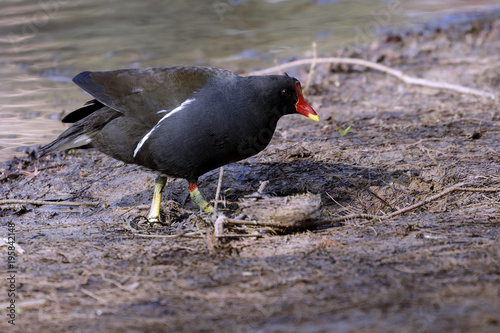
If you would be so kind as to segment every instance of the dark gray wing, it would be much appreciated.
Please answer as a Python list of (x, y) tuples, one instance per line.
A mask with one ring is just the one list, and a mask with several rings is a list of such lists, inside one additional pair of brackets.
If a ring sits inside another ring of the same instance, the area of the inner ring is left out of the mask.
[(231, 72), (217, 68), (205, 67), (184, 67), (179, 66), (175, 67), (140, 69), (128, 69), (100, 72), (83, 72), (74, 77), (73, 82), (79, 86), (103, 104), (122, 113), (127, 117), (133, 117), (145, 124), (153, 125), (166, 114), (177, 107), (186, 100), (205, 87), (210, 80), (217, 78), (224, 78), (237, 77)]

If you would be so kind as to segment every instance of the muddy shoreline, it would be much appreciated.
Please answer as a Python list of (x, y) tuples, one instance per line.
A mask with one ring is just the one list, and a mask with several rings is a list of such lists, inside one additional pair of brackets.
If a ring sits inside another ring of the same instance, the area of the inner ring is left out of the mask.
[[(26, 252), (16, 254), (16, 304), (18, 308), (15, 327), (2, 318), (0, 328), (15, 331), (142, 332), (333, 332), (497, 332), (500, 326), (500, 192), (453, 192), (411, 211), (387, 220), (352, 219), (321, 228), (277, 232), (266, 228), (233, 228), (230, 233), (259, 233), (258, 237), (230, 237), (215, 242), (210, 218), (199, 213), (188, 199), (187, 182), (173, 179), (168, 181), (161, 209), (170, 223), (152, 226), (139, 223), (151, 200), (154, 176), (132, 165), (125, 165), (94, 150), (74, 150), (37, 159), (36, 152), (1, 164), (0, 187), (1, 199), (99, 202), (98, 206), (70, 206), (14, 204), (0, 206), (0, 223), (5, 231), (14, 223), (17, 244)], [(354, 213), (382, 215), (407, 207), (459, 183), (475, 189), (500, 188), (500, 113), (498, 101), (427, 88), (408, 86), (385, 74), (352, 66), (319, 65), (306, 98), (318, 112), (322, 121), (318, 126), (297, 116), (281, 119), (275, 137), (267, 149), (255, 157), (226, 166), (222, 187), (223, 211), (229, 216), (239, 216), (241, 199), (256, 192), (263, 182), (269, 181), (266, 192), (274, 198), (307, 193), (319, 195), (322, 205), (311, 217), (328, 225), (327, 220)], [(429, 80), (444, 81), (493, 92), (500, 92), (500, 18), (491, 17), (463, 27), (388, 34), (366, 46), (336, 52), (332, 55), (363, 57)], [(215, 197), (218, 169), (201, 177), (200, 189), (208, 199)], [(192, 237), (153, 238), (136, 234), (179, 236), (180, 231), (195, 232)], [(295, 70), (305, 80), (307, 67)], [(339, 129), (352, 128), (345, 136)]]

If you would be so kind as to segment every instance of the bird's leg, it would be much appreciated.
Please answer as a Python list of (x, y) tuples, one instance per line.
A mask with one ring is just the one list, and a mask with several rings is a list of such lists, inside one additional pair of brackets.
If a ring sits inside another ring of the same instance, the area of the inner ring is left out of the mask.
[(209, 205), (202, 195), (197, 186), (198, 185), (194, 183), (190, 183), (189, 186), (190, 192), (190, 196), (193, 201), (205, 212), (211, 212), (214, 210), (213, 209), (212, 205)]
[(167, 177), (160, 175), (155, 179), (155, 184), (153, 198), (151, 206), (150, 211), (147, 218), (150, 223), (160, 222), (160, 207), (161, 203), (162, 191), (166, 183), (166, 178)]

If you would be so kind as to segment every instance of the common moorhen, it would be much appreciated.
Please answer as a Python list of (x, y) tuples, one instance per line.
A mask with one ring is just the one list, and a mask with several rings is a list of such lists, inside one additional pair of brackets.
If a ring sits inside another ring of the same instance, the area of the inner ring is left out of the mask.
[(319, 117), (303, 98), (299, 81), (287, 75), (255, 76), (243, 77), (226, 70), (208, 67), (176, 67), (140, 69), (128, 69), (100, 72), (82, 72), (73, 78), (73, 82), (95, 98), (63, 118), (62, 123), (74, 123), (54, 141), (42, 147), (42, 154), (57, 150), (73, 148), (90, 144), (102, 152), (126, 163), (133, 163), (147, 168), (157, 173), (152, 205), (148, 217), (149, 221), (159, 221), (161, 192), (166, 182), (166, 176), (184, 178), (189, 182), (190, 196), (203, 210), (209, 211), (213, 209), (203, 197), (197, 187), (198, 176), (223, 165), (250, 157), (263, 150), (271, 140), (278, 121), (283, 115), (299, 113), (315, 121), (319, 121)]

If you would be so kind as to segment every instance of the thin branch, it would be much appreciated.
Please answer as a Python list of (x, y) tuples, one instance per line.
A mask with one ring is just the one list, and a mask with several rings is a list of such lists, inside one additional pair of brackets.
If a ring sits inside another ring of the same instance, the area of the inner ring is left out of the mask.
[(218, 238), (227, 238), (244, 237), (262, 237), (262, 235), (257, 233), (251, 234), (238, 234), (232, 233), (234, 234), (225, 234), (217, 236), (215, 237)]
[(202, 238), (204, 237), (200, 236), (198, 231), (194, 232), (180, 232), (176, 234), (167, 235), (147, 234), (142, 233), (138, 232), (133, 232), (133, 235), (138, 236), (150, 238), (178, 238), (182, 237), (193, 238)]
[(304, 90), (307, 91), (312, 81), (312, 77), (313, 77), (316, 65), (317, 55), (317, 46), (316, 42), (313, 42), (312, 45), (313, 54), (313, 58), (311, 64), (308, 76), (307, 77), (306, 83), (304, 87)]
[(350, 183), (354, 186), (369, 193), (369, 194), (373, 196), (379, 200), (387, 207), (392, 211), (396, 211), (397, 210), (393, 207), (383, 199), (374, 192), (367, 187), (365, 187), (359, 186), (350, 182), (348, 183)]
[(224, 222), (229, 223), (227, 224), (241, 225), (245, 225), (264, 226), (269, 227), (288, 228), (292, 227), (294, 226), (288, 224), (276, 222), (255, 221), (253, 220), (243, 220), (226, 218)]
[(379, 216), (368, 214), (349, 214), (351, 215), (347, 215), (339, 217), (328, 219), (328, 224), (331, 224), (344, 221), (358, 219), (364, 219), (369, 220), (373, 219), (380, 218)]
[(31, 200), (4, 199), (6, 200), (0, 200), (0, 205), (22, 204), (41, 205), (50, 205), (71, 206), (97, 206), (101, 203), (97, 202), (69, 202), (65, 201), (61, 202), (53, 201)]
[(80, 288), (81, 292), (100, 302), (104, 304), (108, 303), (105, 299), (84, 288)]
[(224, 167), (222, 166), (220, 169), (218, 181), (215, 198), (214, 205), (214, 212), (216, 212), (218, 207), (219, 200), (221, 188), (224, 171)]
[(460, 188), (459, 191), (470, 192), (476, 192), (487, 193), (491, 193), (500, 192), (500, 188)]
[(280, 72), (285, 69), (308, 64), (341, 63), (361, 66), (373, 69), (393, 76), (408, 84), (448, 90), (479, 96), (486, 97), (493, 99), (497, 98), (496, 94), (462, 86), (443, 82), (437, 82), (415, 77), (409, 76), (398, 70), (376, 63), (367, 60), (351, 58), (330, 57), (328, 58), (322, 58), (304, 59), (293, 61), (288, 63), (262, 70), (250, 72), (249, 75), (266, 75), (278, 72)]
[(356, 214), (335, 218), (329, 221), (330, 223), (339, 222), (344, 220), (355, 219), (364, 219), (371, 220), (369, 219), (387, 220), (397, 216), (416, 209), (426, 204), (436, 200), (446, 195), (456, 191), (469, 192), (483, 192), (485, 193), (500, 192), (500, 188), (478, 188), (460, 187), (466, 183), (459, 183), (450, 187), (435, 195), (429, 197), (415, 204), (401, 209), (389, 214), (380, 216), (376, 215), (364, 214)]
[(450, 193), (458, 190), (462, 190), (460, 187), (466, 184), (464, 183), (459, 183), (450, 187), (435, 195), (429, 197), (413, 205), (403, 208), (392, 213), (384, 216), (380, 217), (380, 219), (385, 220), (389, 219), (398, 215), (411, 211), (420, 207), (426, 204), (436, 200)]
[[(136, 236), (139, 236), (151, 238), (179, 238), (183, 237), (188, 238), (207, 238), (205, 237), (200, 235), (199, 232), (191, 232), (189, 233), (182, 233), (171, 235), (158, 235), (150, 234), (136, 233), (132, 233)], [(215, 235), (215, 238), (224, 238), (245, 237), (262, 237), (262, 235), (260, 234), (255, 233), (253, 234), (229, 234)]]
[(105, 273), (101, 273), (101, 278), (105, 281), (109, 283), (114, 285), (120, 289), (121, 289), (130, 293), (131, 289), (134, 289), (139, 285), (133, 284), (132, 285), (133, 288), (130, 288), (130, 285), (128, 288), (120, 283), (111, 279), (106, 278), (104, 274)]

